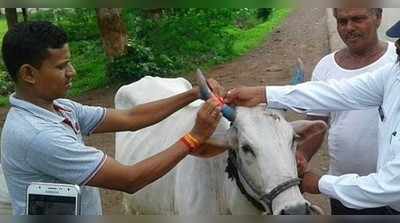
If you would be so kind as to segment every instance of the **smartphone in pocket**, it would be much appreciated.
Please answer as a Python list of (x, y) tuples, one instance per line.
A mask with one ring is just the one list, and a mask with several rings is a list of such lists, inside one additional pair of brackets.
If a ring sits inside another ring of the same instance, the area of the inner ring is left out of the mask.
[(28, 186), (27, 192), (26, 207), (26, 213), (29, 215), (80, 215), (80, 190), (79, 186), (75, 185), (68, 184), (48, 183), (34, 182)]

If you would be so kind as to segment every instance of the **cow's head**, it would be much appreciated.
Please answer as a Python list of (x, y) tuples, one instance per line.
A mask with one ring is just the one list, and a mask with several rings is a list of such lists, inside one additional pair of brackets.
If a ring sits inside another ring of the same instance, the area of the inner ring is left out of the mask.
[[(226, 142), (230, 147), (227, 171), (230, 177), (234, 178), (241, 192), (259, 209), (276, 214), (311, 214), (310, 204), (304, 199), (299, 190), (300, 179), (298, 178), (295, 157), (296, 142), (293, 127), (277, 112), (266, 110), (265, 105), (252, 108), (239, 107), (236, 110), (224, 104), (222, 110), (224, 117), (231, 121), (231, 125)], [(197, 69), (197, 80), (199, 85), (202, 98), (206, 100), (213, 95), (201, 71)]]
[(310, 210), (308, 202), (304, 199), (299, 190), (298, 186), (300, 182), (297, 176), (296, 162), (294, 156), (296, 146), (295, 135), (292, 127), (278, 112), (270, 110), (266, 110), (265, 105), (251, 108), (238, 107), (236, 117), (228, 132), (228, 139), (231, 149), (229, 157), (227, 170), (231, 177), (235, 178), (236, 182), (241, 190), (255, 206), (268, 212), (273, 212), (273, 214), (310, 214)]

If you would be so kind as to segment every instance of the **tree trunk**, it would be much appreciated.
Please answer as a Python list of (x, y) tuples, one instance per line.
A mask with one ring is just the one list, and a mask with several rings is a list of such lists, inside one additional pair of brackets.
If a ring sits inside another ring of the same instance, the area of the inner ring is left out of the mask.
[(27, 22), (28, 20), (28, 13), (27, 8), (21, 8), (22, 10), (23, 18), (24, 22)]
[(5, 8), (5, 12), (8, 28), (9, 29), (15, 25), (18, 21), (17, 11), (16, 8)]
[(127, 46), (128, 38), (127, 31), (122, 19), (121, 14), (121, 9), (117, 8), (97, 8), (96, 11), (97, 16), (97, 20), (99, 27), (104, 48), (107, 56), (112, 62), (114, 58), (120, 57), (125, 54), (127, 50)]

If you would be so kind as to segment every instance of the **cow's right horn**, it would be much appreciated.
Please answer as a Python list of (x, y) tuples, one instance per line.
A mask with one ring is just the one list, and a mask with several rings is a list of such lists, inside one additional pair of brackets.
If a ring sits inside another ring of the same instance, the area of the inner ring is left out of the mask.
[[(209, 98), (213, 96), (213, 94), (203, 74), (200, 69), (197, 69), (197, 75), (196, 73), (197, 82), (199, 86), (200, 92), (200, 98), (204, 100), (208, 100)], [(231, 107), (225, 104), (223, 104), (221, 111), (224, 117), (230, 121), (232, 122), (235, 120), (236, 116), (236, 111)]]

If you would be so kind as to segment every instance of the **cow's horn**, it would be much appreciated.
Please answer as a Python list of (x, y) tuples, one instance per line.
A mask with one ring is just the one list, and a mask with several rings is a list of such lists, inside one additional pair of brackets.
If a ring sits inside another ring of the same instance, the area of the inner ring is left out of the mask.
[[(199, 86), (200, 92), (200, 98), (204, 100), (208, 100), (209, 98), (213, 96), (213, 94), (209, 87), (205, 78), (203, 74), (200, 69), (197, 69), (197, 75), (196, 73), (197, 82)], [(223, 104), (221, 111), (224, 117), (228, 119), (228, 120), (232, 122), (235, 120), (236, 116), (236, 111), (231, 107), (225, 104)]]
[(212, 96), (212, 92), (211, 91), (203, 74), (200, 69), (197, 69), (196, 78), (197, 78), (197, 82), (199, 86), (200, 92), (200, 97), (201, 99), (206, 101), (207, 100)]

